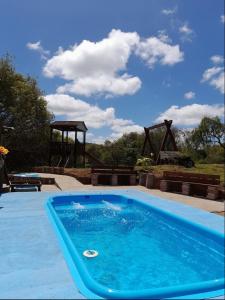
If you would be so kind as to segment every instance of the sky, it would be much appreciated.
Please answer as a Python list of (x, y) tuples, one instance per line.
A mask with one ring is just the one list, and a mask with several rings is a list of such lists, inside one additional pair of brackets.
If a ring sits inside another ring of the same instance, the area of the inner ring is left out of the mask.
[(161, 122), (165, 119), (172, 119), (174, 125), (180, 128), (192, 128), (198, 125), (202, 117), (206, 116), (223, 118), (224, 110), (224, 0), (218, 0), (107, 0), (47, 0), (32, 1), (26, 0), (0, 0), (0, 57), (8, 53), (13, 56), (15, 66), (17, 71), (36, 78), (47, 102), (49, 110), (54, 113), (55, 120), (70, 120), (85, 121), (88, 128), (87, 142), (103, 143), (105, 139), (114, 140), (129, 132), (143, 132), (143, 128)]

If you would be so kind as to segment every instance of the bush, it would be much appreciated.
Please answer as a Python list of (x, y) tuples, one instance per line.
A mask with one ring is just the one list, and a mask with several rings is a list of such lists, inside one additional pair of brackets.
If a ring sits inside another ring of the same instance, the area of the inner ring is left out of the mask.
[(153, 161), (151, 160), (153, 159), (146, 157), (142, 157), (144, 158), (139, 158), (136, 163), (136, 166), (140, 166), (145, 167), (151, 166)]

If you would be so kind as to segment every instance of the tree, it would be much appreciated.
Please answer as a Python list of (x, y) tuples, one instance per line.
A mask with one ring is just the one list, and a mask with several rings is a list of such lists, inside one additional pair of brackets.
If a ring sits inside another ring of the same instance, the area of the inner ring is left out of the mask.
[(201, 121), (197, 128), (190, 130), (186, 130), (182, 132), (182, 139), (181, 147), (183, 152), (189, 155), (196, 161), (204, 163), (224, 163), (224, 149), (225, 145), (224, 134), (225, 126), (218, 117), (210, 118), (205, 116)]
[(5, 145), (10, 149), (9, 162), (13, 168), (29, 165), (45, 161), (46, 157), (49, 138), (49, 125), (54, 116), (47, 111), (47, 104), (40, 89), (38, 88), (37, 81), (29, 76), (25, 76), (15, 71), (12, 60), (8, 55), (0, 59), (0, 126), (11, 126), (15, 128), (4, 140)]
[(202, 141), (205, 145), (210, 144), (212, 145), (217, 144), (224, 149), (225, 149), (225, 125), (221, 122), (219, 117), (212, 118), (206, 117), (204, 118), (203, 118), (198, 128)]
[(210, 118), (208, 117), (204, 117), (201, 121), (198, 127), (194, 130), (193, 135), (193, 141), (195, 141), (201, 146), (205, 147), (218, 144), (218, 145), (224, 149), (225, 149), (225, 135), (224, 137), (225, 129), (225, 125), (220, 121), (219, 117)]

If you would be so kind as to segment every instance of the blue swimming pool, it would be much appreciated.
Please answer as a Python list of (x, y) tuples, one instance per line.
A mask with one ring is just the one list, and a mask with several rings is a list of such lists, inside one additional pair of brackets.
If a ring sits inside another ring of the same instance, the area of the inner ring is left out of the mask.
[(29, 177), (36, 178), (40, 178), (40, 175), (36, 173), (17, 173), (15, 174), (14, 175), (14, 176), (21, 177)]
[[(63, 245), (64, 253), (76, 283), (86, 296), (90, 298), (94, 295), (99, 298), (176, 298), (187, 298), (194, 295), (201, 295), (222, 290), (224, 286), (224, 236), (220, 234), (189, 221), (133, 198), (122, 195), (108, 194), (97, 194), (83, 195), (75, 195), (55, 196), (50, 198), (47, 203), (47, 208)], [(92, 258), (84, 257), (84, 250), (95, 250), (98, 255)]]

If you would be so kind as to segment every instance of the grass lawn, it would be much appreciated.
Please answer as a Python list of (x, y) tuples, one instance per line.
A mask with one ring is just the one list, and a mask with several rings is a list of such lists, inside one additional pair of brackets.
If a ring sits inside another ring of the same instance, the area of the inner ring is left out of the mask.
[(161, 173), (164, 171), (177, 171), (194, 173), (198, 173), (214, 175), (220, 175), (221, 184), (222, 183), (224, 184), (225, 181), (224, 176), (224, 165), (222, 164), (196, 164), (195, 167), (191, 168), (186, 168), (181, 166), (171, 165), (164, 165), (152, 166), (154, 174), (155, 173)]

